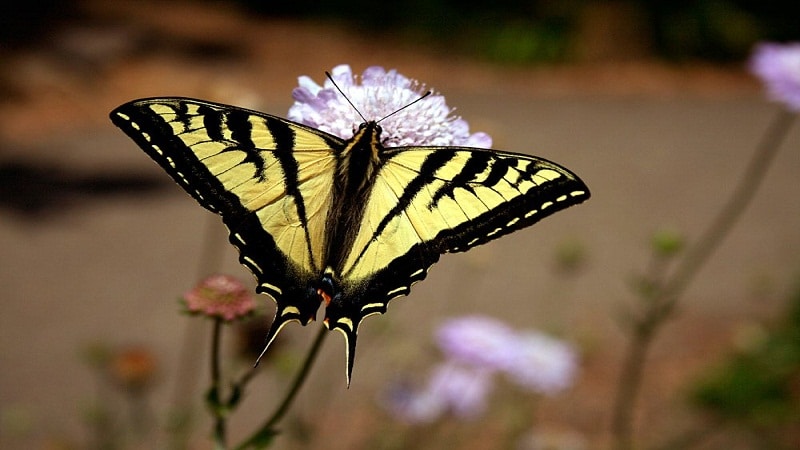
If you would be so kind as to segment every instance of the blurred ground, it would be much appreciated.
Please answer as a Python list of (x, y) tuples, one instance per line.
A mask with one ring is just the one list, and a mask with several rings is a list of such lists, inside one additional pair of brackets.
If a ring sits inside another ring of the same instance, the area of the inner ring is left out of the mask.
[[(394, 68), (439, 90), (476, 131), (490, 132), (497, 148), (530, 153), (558, 161), (578, 173), (594, 192), (591, 200), (524, 231), (463, 255), (445, 257), (409, 297), (393, 302), (388, 315), (370, 319), (362, 329), (353, 385), (345, 390), (343, 347), (338, 335), (329, 340), (294, 413), (318, 428), (305, 442), (285, 438), (277, 448), (368, 448), (390, 419), (376, 410), (375, 396), (390, 378), (403, 371), (423, 373), (436, 357), (429, 335), (442, 318), (468, 313), (494, 315), (518, 327), (541, 327), (581, 346), (585, 362), (578, 385), (568, 393), (538, 404), (536, 426), (578, 434), (593, 448), (606, 444), (610, 405), (624, 342), (616, 322), (633, 299), (627, 287), (632, 275), (643, 272), (648, 263), (648, 238), (654, 230), (668, 226), (694, 237), (703, 229), (728, 193), (778, 108), (763, 101), (757, 85), (740, 69), (699, 65), (671, 66), (647, 60), (597, 62), (566, 67), (501, 67), (441, 54), (388, 39), (352, 34), (333, 24), (256, 20), (231, 9), (101, 2), (92, 5), (94, 20), (52, 30), (50, 44), (3, 55), (0, 113), (0, 163), (5, 168), (0, 209), (0, 282), (8, 291), (0, 321), (0, 405), (3, 411), (0, 448), (47, 448), (51, 443), (82, 440), (81, 416), (96, 395), (95, 384), (77, 354), (91, 341), (152, 346), (162, 368), (152, 408), (160, 418), (173, 398), (176, 384), (191, 391), (193, 381), (176, 379), (175, 371), (188, 319), (177, 314), (175, 298), (211, 268), (201, 260), (207, 238), (222, 244), (227, 239), (217, 221), (170, 183), (157, 166), (107, 120), (112, 108), (134, 98), (163, 95), (199, 97), (284, 115), (298, 74), (320, 79), (334, 64), (349, 63), (357, 73), (373, 64)], [(775, 316), (800, 268), (800, 199), (798, 185), (800, 132), (796, 126), (750, 210), (687, 293), (680, 315), (657, 341), (647, 370), (639, 421), (643, 439), (654, 441), (678, 431), (692, 419), (681, 397), (700, 369), (708, 367), (748, 329)], [(233, 422), (233, 435), (244, 433), (271, 411), (284, 379), (270, 372), (259, 379)], [(556, 270), (557, 249), (577, 241), (588, 252), (585, 267), (570, 276)], [(205, 334), (196, 326), (190, 331), (199, 378), (196, 399), (205, 383)], [(293, 326), (286, 328), (285, 349), (304, 348), (314, 330)], [(225, 246), (220, 269), (251, 279), (237, 264), (234, 250)], [(487, 448), (491, 429), (460, 448)], [(722, 436), (710, 441), (707, 448), (725, 448), (734, 438)], [(205, 423), (199, 423), (196, 448), (205, 448)]]

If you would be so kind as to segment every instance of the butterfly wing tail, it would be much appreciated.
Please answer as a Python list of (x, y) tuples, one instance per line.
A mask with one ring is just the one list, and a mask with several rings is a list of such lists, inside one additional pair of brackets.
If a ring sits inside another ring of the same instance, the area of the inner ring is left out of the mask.
[(333, 298), (326, 308), (325, 325), (330, 329), (340, 331), (346, 340), (347, 384), (351, 381), (354, 363), (358, 330), (361, 323), (368, 316), (386, 313), (390, 301), (394, 298), (408, 294), (412, 284), (425, 278), (428, 270), (439, 258), (439, 252), (422, 244), (414, 246), (404, 257), (397, 258), (386, 267), (372, 275), (369, 279), (362, 282), (344, 286), (341, 292)]
[[(302, 290), (294, 289), (281, 295), (277, 295), (274, 291), (267, 290), (260, 286), (255, 290), (260, 293), (266, 292), (273, 296), (277, 305), (274, 318), (267, 333), (266, 342), (262, 351), (255, 363), (257, 365), (267, 351), (274, 340), (287, 324), (291, 322), (297, 322), (304, 326), (315, 319), (320, 303), (316, 292), (311, 289)], [(295, 301), (285, 301), (284, 298), (289, 298)]]
[(266, 342), (262, 351), (259, 355), (254, 364), (254, 367), (259, 365), (260, 361), (270, 347), (272, 343), (285, 325), (292, 321), (292, 319), (282, 319), (277, 311), (276, 316), (273, 321), (267, 334), (266, 338)]
[(354, 364), (357, 339), (357, 329), (360, 319), (357, 323), (353, 323), (352, 326), (348, 324), (346, 325), (339, 321), (332, 325), (326, 320), (326, 325), (330, 329), (335, 329), (343, 334), (345, 340), (346, 352), (346, 379), (347, 387), (349, 388), (351, 381)]

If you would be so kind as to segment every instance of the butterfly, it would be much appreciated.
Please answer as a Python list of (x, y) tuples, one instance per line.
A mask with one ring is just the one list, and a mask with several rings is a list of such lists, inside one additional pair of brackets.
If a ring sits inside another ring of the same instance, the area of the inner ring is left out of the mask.
[(558, 211), (587, 200), (591, 195), (586, 185), (568, 169), (541, 158), (515, 153), (467, 147), (429, 146), (384, 147), (378, 121), (364, 121), (351, 138), (345, 139), (286, 119), (238, 107), (187, 98), (166, 97), (142, 99), (123, 104), (110, 113), (111, 121), (128, 135), (203, 207), (219, 215), (229, 231), (229, 240), (239, 251), (239, 261), (257, 277), (256, 292), (269, 294), (276, 302), (276, 315), (266, 338), (265, 351), (285, 324), (295, 321), (305, 325), (314, 319), (321, 304), (325, 305), (324, 325), (345, 335), (348, 386), (352, 375), (358, 326), (366, 316), (386, 313), (389, 300), (409, 293), (412, 284), (424, 279), (441, 254), (464, 251), (533, 224)]

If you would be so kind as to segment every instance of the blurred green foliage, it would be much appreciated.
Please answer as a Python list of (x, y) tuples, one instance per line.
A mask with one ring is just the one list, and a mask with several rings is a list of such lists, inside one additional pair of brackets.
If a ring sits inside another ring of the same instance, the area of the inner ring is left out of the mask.
[(668, 228), (664, 228), (656, 231), (651, 238), (651, 246), (655, 254), (660, 257), (666, 258), (674, 256), (682, 251), (686, 244), (685, 237), (679, 232)]
[(632, 0), (646, 12), (651, 29), (651, 37), (655, 49), (660, 55), (672, 58), (685, 58), (689, 57), (711, 60), (725, 60), (738, 59), (748, 54), (753, 44), (761, 40), (776, 41), (800, 40), (800, 3), (796, 0)]
[[(748, 54), (753, 44), (760, 40), (800, 40), (800, 0), (529, 0), (525, 1), (497, 0), (490, 2), (471, 0), (412, 0), (388, 3), (371, 0), (350, 0), (346, 2), (327, 0), (294, 0), (290, 2), (263, 2), (256, 0), (237, 0), (249, 8), (263, 14), (273, 16), (313, 17), (338, 20), (355, 26), (367, 33), (397, 35), (415, 40), (419, 44), (445, 48), (500, 61), (511, 62), (560, 61), (574, 58), (574, 44), (581, 39), (582, 28), (591, 23), (596, 13), (605, 7), (625, 12), (618, 19), (640, 18), (641, 23), (632, 24), (640, 33), (639, 39), (657, 56), (673, 59), (737, 60)], [(599, 23), (610, 36), (614, 33), (615, 23)]]
[(740, 429), (750, 430), (762, 440), (763, 448), (800, 448), (800, 285), (792, 297), (784, 322), (763, 333), (751, 333), (739, 352), (727, 358), (720, 367), (713, 370), (697, 383), (691, 394), (692, 401), (702, 409), (712, 413)]
[(570, 36), (585, 0), (535, 1), (496, 0), (492, 2), (444, 0), (410, 0), (386, 3), (372, 0), (352, 0), (345, 2), (326, 0), (298, 0), (278, 5), (251, 0), (238, 0), (249, 8), (268, 16), (315, 17), (340, 21), (359, 28), (363, 32), (383, 37), (388, 36), (396, 37), (433, 50), (447, 50), (504, 61), (517, 62), (564, 59), (567, 54)]
[[(224, 0), (213, 2), (238, 4), (262, 16), (328, 20), (343, 23), (377, 39), (394, 38), (433, 50), (459, 53), (498, 61), (523, 63), (563, 61), (580, 58), (580, 45), (606, 39), (611, 46), (645, 48), (655, 56), (671, 59), (698, 59), (718, 61), (739, 60), (748, 54), (755, 42), (762, 40), (781, 41), (800, 40), (800, 0), (496, 0), (489, 2), (473, 0), (412, 0), (389, 2), (370, 0), (294, 0), (288, 1)], [(61, 22), (87, 20), (80, 3), (69, 0), (46, 0), (39, 2), (3, 2), (0, 10), (0, 47), (32, 45), (51, 35)], [(618, 35), (619, 29), (636, 30), (634, 35)]]

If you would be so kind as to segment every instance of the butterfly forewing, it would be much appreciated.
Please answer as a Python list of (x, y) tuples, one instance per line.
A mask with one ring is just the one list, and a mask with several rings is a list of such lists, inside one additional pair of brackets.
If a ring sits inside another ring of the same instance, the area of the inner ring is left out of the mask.
[[(316, 273), (323, 264), (321, 248), (326, 246), (324, 228), (335, 163), (334, 152), (343, 145), (339, 138), (270, 115), (189, 99), (168, 98), (140, 100), (123, 105), (111, 114), (112, 120), (128, 134), (188, 192), (207, 208), (220, 214), (231, 232), (231, 240), (240, 250), (243, 262), (259, 276), (265, 275), (277, 284), (286, 284), (285, 274), (271, 274), (253, 253), (270, 252), (270, 248), (253, 248), (255, 242), (272, 241), (272, 248), (285, 256), (287, 266), (294, 266), (293, 272)], [(279, 295), (286, 287), (268, 283), (270, 293)], [(254, 216), (259, 226), (253, 226)], [(260, 233), (269, 236), (254, 236)]]
[(463, 251), (534, 223), (552, 213), (585, 200), (589, 196), (587, 187), (569, 171), (549, 161), (524, 155), (468, 148), (398, 148), (389, 153), (389, 159), (382, 167), (371, 193), (363, 222), (343, 271), (352, 280), (367, 279), (394, 260), (405, 256), (414, 246), (438, 253)]

